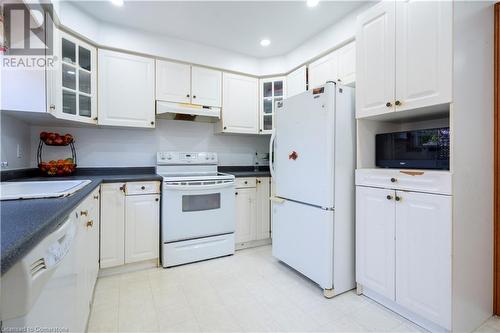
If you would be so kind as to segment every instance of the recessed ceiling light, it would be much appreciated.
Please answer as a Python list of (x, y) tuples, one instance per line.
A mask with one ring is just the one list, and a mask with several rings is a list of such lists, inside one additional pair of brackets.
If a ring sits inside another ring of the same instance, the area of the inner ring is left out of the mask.
[(260, 41), (260, 45), (264, 47), (269, 46), (271, 42), (269, 39), (263, 39)]
[(124, 4), (124, 0), (110, 0), (113, 5), (118, 6), (122, 6)]
[(307, 0), (306, 2), (308, 7), (316, 7), (318, 5), (319, 1), (320, 0)]

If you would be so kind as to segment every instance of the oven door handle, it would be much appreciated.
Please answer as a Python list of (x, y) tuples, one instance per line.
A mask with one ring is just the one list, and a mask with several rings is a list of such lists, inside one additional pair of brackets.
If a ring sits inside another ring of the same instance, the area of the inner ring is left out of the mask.
[(164, 183), (164, 188), (167, 190), (192, 190), (194, 191), (205, 190), (220, 189), (233, 187), (235, 186), (235, 182), (229, 182), (231, 183), (216, 184), (212, 184), (208, 185), (204, 184), (196, 185), (181, 185)]

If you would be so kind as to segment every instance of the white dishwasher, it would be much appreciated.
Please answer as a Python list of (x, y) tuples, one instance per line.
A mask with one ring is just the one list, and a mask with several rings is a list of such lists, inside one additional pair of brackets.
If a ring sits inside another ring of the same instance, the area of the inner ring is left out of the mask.
[(75, 221), (69, 217), (59, 228), (44, 239), (20, 261), (13, 266), (1, 279), (0, 308), (0, 314), (2, 322), (2, 330), (17, 331), (32, 331), (49, 330), (54, 332), (66, 331), (75, 332), (78, 324), (75, 301), (77, 292), (77, 264), (75, 260), (75, 242), (77, 230)]

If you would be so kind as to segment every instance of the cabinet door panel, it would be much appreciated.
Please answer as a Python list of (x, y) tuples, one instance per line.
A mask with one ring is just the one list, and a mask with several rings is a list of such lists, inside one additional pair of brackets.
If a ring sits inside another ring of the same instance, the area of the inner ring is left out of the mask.
[(257, 134), (259, 129), (259, 80), (251, 77), (227, 73), (223, 73), (223, 103), (222, 112), (223, 132), (232, 133), (240, 133)]
[(306, 66), (302, 66), (291, 73), (287, 75), (286, 80), (287, 93), (286, 94), (287, 98), (288, 98), (303, 92), (307, 90), (306, 75)]
[(256, 230), (256, 234), (255, 236), (256, 240), (265, 239), (270, 237), (270, 177), (266, 177), (262, 178), (257, 178), (257, 205), (256, 209), (257, 213)]
[[(357, 20), (356, 43), (356, 69), (357, 73), (356, 90), (356, 116), (359, 118), (374, 115), (386, 113), (394, 110), (395, 76), (395, 2), (381, 2), (359, 15)], [(391, 103), (390, 107), (386, 106), (386, 103)]]
[(445, 1), (405, 1), (396, 3), (396, 99), (403, 103), (396, 110), (405, 110), (451, 102), (452, 89), (452, 9), (453, 3)]
[(154, 127), (155, 115), (155, 101), (154, 59), (117, 52), (106, 50), (99, 50), (99, 66), (98, 79), (99, 85), (98, 89), (99, 93), (98, 124), (103, 125), (141, 127), (151, 128)]
[(254, 240), (255, 239), (256, 209), (256, 188), (246, 188), (242, 189), (236, 189), (236, 220), (235, 243), (242, 243)]
[(344, 46), (337, 51), (338, 57), (338, 79), (341, 84), (349, 85), (355, 82), (355, 76), (356, 54), (356, 48), (354, 41)]
[(158, 258), (159, 246), (159, 195), (136, 195), (134, 196), (126, 196), (125, 223), (125, 263), (130, 263), (145, 260)]
[(191, 81), (192, 89), (192, 103), (200, 105), (208, 106), (221, 107), (222, 74), (222, 72), (215, 70), (193, 66), (192, 69)]
[(395, 202), (394, 200), (395, 192), (390, 190), (357, 186), (356, 189), (356, 281), (366, 287), (392, 300), (395, 300), (395, 283), (394, 279), (395, 273)]
[(173, 102), (186, 103), (190, 103), (191, 79), (191, 66), (186, 64), (157, 60), (156, 63), (156, 99)]
[(315, 61), (309, 65), (309, 89), (315, 88), (324, 85), (328, 81), (338, 81), (338, 56), (337, 51), (335, 51)]
[(399, 192), (395, 194), (402, 199), (396, 203), (396, 297), (397, 303), (429, 320), (451, 330), (451, 204), (452, 200), (450, 196), (435, 195), (411, 192)]
[(104, 268), (116, 266), (124, 264), (124, 239), (125, 199), (124, 192), (119, 188), (124, 185), (123, 183), (101, 184), (101, 206), (100, 241), (100, 267)]

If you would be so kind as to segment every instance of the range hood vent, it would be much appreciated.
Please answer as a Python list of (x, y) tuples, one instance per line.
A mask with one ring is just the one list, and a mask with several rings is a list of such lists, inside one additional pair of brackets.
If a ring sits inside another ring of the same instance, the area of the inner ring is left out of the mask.
[(205, 106), (191, 104), (185, 103), (178, 103), (163, 101), (156, 101), (156, 113), (159, 118), (176, 120), (193, 121), (212, 122), (216, 122), (220, 120), (221, 112), (221, 108), (217, 107)]

